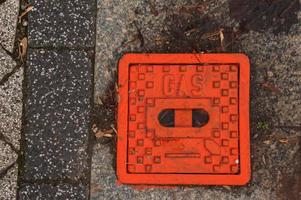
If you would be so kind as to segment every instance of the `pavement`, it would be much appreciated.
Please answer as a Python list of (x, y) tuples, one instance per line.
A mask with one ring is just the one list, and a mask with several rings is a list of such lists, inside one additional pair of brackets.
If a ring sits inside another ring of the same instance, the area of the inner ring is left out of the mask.
[[(93, 73), (95, 34), (95, 1), (42, 1), (30, 0), (27, 5), (24, 1), (8, 1), (1, 1), (1, 61), (1, 80), (1, 116), (0, 159), (1, 163), (0, 190), (0, 199), (87, 199), (89, 195), (90, 162), (90, 128), (93, 87)], [(21, 8), (19, 17), (19, 7)]]
[[(23, 70), (22, 68), (15, 70), (17, 65), (15, 59), (11, 56), (14, 50), (14, 43), (16, 35), (17, 18), (19, 14), (19, 0), (9, 0), (0, 3), (0, 45), (1, 43), (0, 52), (0, 192), (0, 200), (15, 199), (16, 197), (18, 166), (17, 162), (20, 146), (19, 142), (21, 135), (20, 133), (21, 129), (22, 105), (22, 92)], [(10, 72), (14, 71), (14, 74)]]
[[(150, 0), (146, 1), (135, 0), (126, 2), (119, 0), (98, 1), (96, 46), (95, 81), (94, 101), (95, 100), (94, 122), (100, 130), (106, 131), (115, 123), (116, 99), (114, 93), (118, 60), (124, 52), (165, 52), (169, 53), (182, 52), (241, 52), (249, 56), (251, 64), (251, 134), (252, 178), (249, 184), (243, 187), (199, 187), (143, 188), (117, 184), (115, 162), (116, 149), (115, 140), (95, 136), (95, 144), (93, 148), (91, 184), (91, 199), (217, 199), (300, 199), (301, 195), (300, 175), (301, 163), (300, 159), (301, 113), (301, 66), (300, 5), (298, 1), (279, 1), (270, 3), (261, 1), (222, 0), (198, 1), (181, 0), (169, 1)], [(223, 31), (224, 43), (220, 43), (220, 31)]]
[[(17, 24), (20, 6), (22, 12), (28, 8), (24, 1), (10, 0), (0, 1), (0, 94), (0, 200), (15, 199), (164, 199), (279, 199), (296, 200), (301, 198), (301, 121), (301, 25), (300, 1), (283, 0), (279, 1), (211, 0), (198, 1), (192, 0), (133, 0), (129, 1), (113, 0), (84, 1), (74, 0), (28, 0), (33, 7)], [(251, 63), (251, 130), (252, 178), (249, 184), (242, 187), (218, 186), (144, 187), (136, 187), (117, 184), (115, 166), (116, 153), (115, 138), (107, 138), (97, 134), (93, 130), (107, 131), (115, 127), (117, 64), (120, 57), (124, 52), (164, 52), (168, 53), (185, 52), (242, 52), (249, 56)], [(18, 57), (19, 39), (24, 37), (28, 38), (28, 54), (23, 58)]]
[(78, 0), (72, 1), (65, 1), (29, 0), (33, 8), (28, 17), (28, 50), (25, 70), (24, 93), (24, 118), (20, 164), (19, 163), (18, 199), (87, 199), (89, 195), (89, 186), (90, 168), (89, 164), (91, 107), (93, 91), (93, 73), (95, 26), (95, 5), (93, 0), (83, 1)]

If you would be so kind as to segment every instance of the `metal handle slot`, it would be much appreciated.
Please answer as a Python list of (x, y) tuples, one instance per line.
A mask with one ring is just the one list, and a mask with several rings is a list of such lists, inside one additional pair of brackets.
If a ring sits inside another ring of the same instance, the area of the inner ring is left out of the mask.
[(209, 116), (208, 112), (203, 109), (165, 109), (160, 112), (158, 116), (158, 120), (161, 125), (165, 127), (192, 127), (199, 128), (205, 126), (209, 121)]

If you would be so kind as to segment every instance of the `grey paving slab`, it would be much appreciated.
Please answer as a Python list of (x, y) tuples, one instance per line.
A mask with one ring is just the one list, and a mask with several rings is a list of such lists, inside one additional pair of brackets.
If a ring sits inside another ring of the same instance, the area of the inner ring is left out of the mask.
[(301, 34), (300, 22), (292, 27), (289, 35), (275, 35), (270, 33), (262, 34), (256, 32), (252, 32), (244, 36), (242, 42), (242, 50), (248, 53), (251, 57), (258, 75), (258, 83), (264, 84), (263, 90), (260, 91), (261, 94), (265, 93), (266, 95), (270, 94), (270, 96), (260, 100), (260, 105), (265, 104), (274, 109), (275, 116), (265, 119), (268, 120), (273, 120), (271, 126), (287, 126), (300, 125), (301, 112), (299, 112), (301, 105), (301, 69), (300, 65), (301, 61), (301, 39), (300, 32)]
[(17, 17), (19, 13), (19, 0), (7, 0), (2, 3), (1, 1), (0, 8), (0, 43), (8, 50), (12, 52), (15, 38), (15, 35), (17, 23)]
[[(1, 165), (0, 166), (0, 170), (1, 172), (5, 169), (10, 165), (15, 162), (16, 162), (17, 158), (17, 156), (16, 152), (13, 151), (10, 146), (3, 141), (0, 140), (0, 161)], [(1, 182), (1, 178), (0, 180)]]
[(114, 154), (112, 151), (111, 145), (96, 144), (93, 148), (93, 152), (96, 154), (98, 151), (99, 153), (97, 156), (97, 160), (93, 160), (95, 161), (93, 164), (93, 169), (92, 171), (95, 175), (95, 172), (103, 174), (113, 174), (115, 173), (114, 166), (115, 166), (114, 159)]
[[(19, 149), (20, 132), (21, 128), (22, 104), (22, 89), (23, 73), (23, 69), (19, 69), (2, 85), (0, 87), (0, 154), (0, 169), (1, 173), (0, 182), (0, 200), (6, 200), (15, 199), (16, 195), (17, 181), (17, 176), (18, 172), (16, 163), (12, 168), (7, 171), (6, 169), (12, 164), (16, 162), (18, 157), (17, 152), (13, 151)], [(4, 56), (0, 58), (0, 69), (3, 73), (3, 69), (7, 69), (15, 66), (15, 64), (5, 53)]]
[(40, 49), (38, 50), (29, 50), (27, 63), (28, 67), (26, 73), (27, 77), (26, 82), (26, 88), (27, 98), (25, 101), (25, 123), (24, 132), (25, 136), (24, 169), (22, 174), (22, 178), (28, 180), (41, 180), (45, 179), (49, 180), (68, 179), (77, 180), (80, 178), (85, 177), (89, 168), (88, 163), (88, 146), (90, 119), (90, 111), (91, 107), (90, 102), (92, 98), (92, 70), (91, 61), (87, 53), (80, 51), (55, 50), (49, 51)]
[(51, 1), (43, 0), (29, 0), (29, 3), (35, 7), (30, 13), (28, 19), (29, 22), (28, 31), (29, 46), (34, 47), (41, 47), (45, 46), (58, 47), (70, 47), (74, 48), (93, 47), (95, 39), (95, 0), (55, 0)]
[[(95, 69), (95, 102), (98, 103), (100, 98), (103, 100), (116, 77), (117, 63), (122, 54), (126, 52), (188, 52), (197, 51), (214, 50), (211, 46), (207, 47), (208, 41), (204, 40), (205, 32), (213, 32), (217, 30), (216, 21), (220, 20), (221, 26), (228, 26), (233, 25), (234, 21), (230, 19), (230, 16), (225, 14), (228, 10), (228, 1), (223, 0), (203, 2), (204, 3), (188, 0), (172, 0), (160, 1), (156, 0), (146, 1), (134, 0), (130, 1), (114, 0), (109, 0), (105, 1), (98, 1), (97, 7), (98, 7), (97, 23)], [(194, 33), (186, 36), (184, 33), (190, 30), (199, 30)]]
[(7, 74), (12, 71), (12, 70), (16, 65), (15, 61), (13, 61), (13, 60), (0, 46), (0, 80)]
[(45, 184), (23, 184), (20, 186), (20, 190), (18, 196), (19, 200), (34, 200), (32, 199), (39, 200), (67, 200), (65, 199), (72, 200), (78, 200), (87, 199), (88, 197), (88, 188), (84, 185), (80, 184), (76, 185), (68, 184), (64, 183), (64, 184), (51, 185)]
[[(21, 137), (20, 133), (21, 129), (22, 107), (23, 105), (22, 101), (23, 97), (22, 91), (23, 73), (23, 68), (19, 68), (3, 85), (0, 86), (0, 131), (11, 144), (18, 150), (20, 146), (19, 142)], [(5, 62), (4, 64), (3, 66), (5, 66)]]
[(8, 170), (6, 174), (2, 177), (1, 176), (0, 185), (0, 200), (15, 200), (16, 198), (17, 185), (17, 181), (18, 167), (16, 163), (13, 167)]
[[(300, 109), (301, 105), (300, 96), (300, 61), (301, 57), (300, 52), (301, 41), (300, 32), (301, 12), (296, 19), (294, 8), (289, 7), (291, 1), (272, 2), (268, 12), (264, 14), (264, 10), (257, 11), (263, 15), (257, 16), (255, 10), (242, 12), (246, 4), (241, 4), (241, 0), (225, 1), (221, 0), (203, 1), (138, 1), (123, 2), (116, 0), (98, 1), (97, 38), (95, 72), (95, 103), (99, 104), (99, 108), (105, 110), (115, 105), (111, 100), (111, 86), (115, 84), (118, 59), (125, 52), (242, 52), (249, 56), (251, 63), (251, 125), (252, 179), (248, 185), (241, 187), (190, 187), (141, 189), (116, 183), (115, 170), (115, 142), (104, 143), (102, 139), (97, 139), (93, 149), (91, 187), (91, 199), (256, 199), (298, 199), (300, 192), (299, 185), (301, 160), (300, 159)], [(100, 114), (97, 118), (106, 118), (95, 122), (101, 130), (114, 123), (114, 111), (110, 117)], [(216, 38), (209, 36), (223, 29), (226, 47), (221, 50), (220, 35)], [(279, 7), (286, 9), (285, 13), (271, 25), (263, 19), (271, 20), (284, 10)], [(237, 13), (250, 17), (248, 21), (243, 23)], [(261, 8), (262, 4), (256, 1), (247, 6), (257, 6)], [(285, 25), (276, 22), (292, 20)], [(252, 17), (259, 20), (252, 21)]]
[[(22, 106), (22, 90), (23, 70), (19, 70), (4, 83), (2, 82), (0, 86), (0, 173), (0, 200), (12, 200), (16, 198), (17, 180), (17, 176), (18, 172), (17, 168), (17, 164), (13, 164), (17, 161), (18, 155), (14, 150), (19, 149), (19, 144), (21, 124)], [(0, 2), (0, 45), (1, 43), (0, 52), (0, 80), (2, 80), (4, 76), (12, 71), (16, 64), (12, 59), (2, 48), (3, 46), (8, 52), (13, 52), (17, 22), (19, 11), (19, 0), (8, 0)]]

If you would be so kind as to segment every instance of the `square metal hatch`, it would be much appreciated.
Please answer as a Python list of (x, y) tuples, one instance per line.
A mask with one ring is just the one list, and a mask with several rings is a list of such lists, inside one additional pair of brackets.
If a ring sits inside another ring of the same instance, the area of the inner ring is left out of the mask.
[(250, 178), (249, 106), (249, 60), (244, 54), (127, 54), (119, 61), (119, 78), (118, 83), (119, 91), (117, 152), (117, 173), (119, 182), (129, 184), (159, 184), (170, 185), (174, 184), (237, 185), (245, 184)]

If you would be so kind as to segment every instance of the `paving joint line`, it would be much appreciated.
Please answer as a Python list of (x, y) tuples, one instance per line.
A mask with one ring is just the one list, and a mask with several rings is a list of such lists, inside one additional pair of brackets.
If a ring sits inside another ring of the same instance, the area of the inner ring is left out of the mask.
[[(4, 75), (0, 81), (0, 86), (4, 85), (9, 79), (9, 78), (17, 72), (20, 67), (21, 69), (24, 65), (24, 62), (20, 57), (16, 55), (17, 49), (15, 44), (15, 46), (13, 52), (13, 53), (8, 50), (4, 47), (2, 43), (0, 43), (0, 48), (14, 61), (16, 65), (15, 66), (12, 70)], [(15, 39), (15, 41), (17, 37), (18, 37), (16, 32), (16, 35)], [(15, 31), (17, 32), (18, 30)]]
[(93, 47), (79, 47), (81, 46), (75, 47), (71, 47), (57, 46), (59, 47), (51, 46), (30, 46), (29, 49), (39, 50), (39, 49), (43, 50), (56, 51), (87, 51), (85, 52), (89, 51), (93, 51), (96, 49)]
[(13, 162), (12, 162), (6, 167), (0, 171), (0, 181), (8, 172), (17, 162), (15, 161)]
[(7, 144), (9, 147), (10, 145), (10, 147), (15, 153), (19, 154), (20, 152), (9, 140), (4, 134), (0, 132), (0, 140)]
[(95, 22), (94, 31), (94, 36), (92, 53), (91, 58), (90, 57), (92, 64), (91, 62), (92, 67), (91, 78), (92, 88), (90, 100), (90, 104), (91, 106), (89, 116), (90, 119), (89, 124), (88, 147), (87, 145), (88, 161), (88, 169), (86, 173), (85, 173), (87, 177), (88, 181), (88, 192), (89, 190), (88, 199), (92, 198), (91, 197), (91, 191), (90, 193), (91, 185), (90, 187), (92, 172), (92, 163), (93, 149), (94, 141), (92, 129), (91, 127), (93, 126), (94, 106), (95, 106), (94, 102), (94, 98), (95, 92), (94, 93), (95, 84), (95, 80), (94, 82), (95, 77), (95, 73), (96, 45), (96, 39), (97, 27), (96, 23), (97, 17), (97, 1), (94, 0), (94, 4), (95, 4), (93, 9), (94, 15), (94, 24)]
[(6, 54), (12, 58), (12, 61), (13, 59), (16, 63), (18, 60), (15, 55), (5, 48), (1, 42), (0, 45), (1, 49), (5, 51)]
[(35, 180), (31, 180), (23, 179), (21, 180), (24, 185), (24, 183), (35, 184), (47, 184), (55, 186), (60, 184), (65, 183), (70, 185), (74, 185), (74, 186), (78, 185), (79, 182), (83, 182), (81, 183), (87, 182), (87, 178), (83, 176), (78, 179), (74, 180), (73, 180), (69, 178), (55, 179), (47, 179)]
[(4, 75), (2, 79), (0, 81), (0, 86), (4, 85), (9, 79), (11, 76), (15, 74), (18, 70), (19, 69), (23, 67), (24, 65), (22, 64), (20, 65), (16, 65), (11, 71)]
[[(27, 68), (25, 64), (24, 66), (24, 72), (22, 84), (22, 94), (23, 98), (22, 103), (22, 109), (21, 126), (20, 135), (21, 133), (20, 142), (20, 156), (19, 156), (17, 161), (18, 165), (17, 185), (17, 192), (16, 190), (17, 195), (16, 199), (18, 200), (20, 199), (18, 194), (19, 194), (21, 187), (20, 188), (22, 180), (21, 176), (24, 170), (24, 164), (25, 162), (24, 153), (26, 150), (26, 144), (25, 133), (24, 129), (26, 122), (25, 112), (25, 107), (26, 107), (24, 99), (27, 99), (27, 94), (26, 90), (27, 86), (27, 81), (26, 70)], [(25, 62), (26, 64), (26, 61)]]

